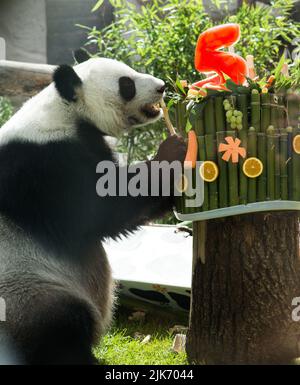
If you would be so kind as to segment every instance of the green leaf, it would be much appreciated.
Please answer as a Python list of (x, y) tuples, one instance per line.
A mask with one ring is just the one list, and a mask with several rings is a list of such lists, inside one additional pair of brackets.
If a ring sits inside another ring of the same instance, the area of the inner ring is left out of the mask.
[(177, 78), (176, 81), (176, 85), (179, 90), (185, 95), (186, 95), (186, 93), (184, 89), (181, 84), (180, 80)]
[(279, 76), (285, 62), (285, 55), (284, 53), (281, 57), (281, 58), (276, 68), (274, 74), (276, 80)]
[(93, 7), (91, 12), (94, 12), (98, 10), (102, 5), (104, 1), (105, 0), (98, 0), (94, 7)]
[(192, 125), (189, 119), (188, 118), (186, 123), (185, 130), (187, 134), (192, 128)]

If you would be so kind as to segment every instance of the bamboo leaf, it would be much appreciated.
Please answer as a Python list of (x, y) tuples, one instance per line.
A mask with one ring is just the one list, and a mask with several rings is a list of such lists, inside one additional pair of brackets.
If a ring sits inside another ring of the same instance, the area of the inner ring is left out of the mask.
[(285, 62), (285, 57), (284, 53), (281, 57), (281, 58), (275, 70), (274, 75), (276, 79), (280, 76), (280, 73)]
[(102, 5), (104, 1), (105, 0), (98, 0), (94, 7), (93, 7), (91, 12), (94, 12), (98, 10)]

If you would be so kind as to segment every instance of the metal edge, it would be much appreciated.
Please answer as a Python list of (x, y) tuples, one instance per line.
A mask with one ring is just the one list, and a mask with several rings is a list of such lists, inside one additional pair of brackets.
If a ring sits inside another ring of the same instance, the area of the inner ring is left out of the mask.
[(201, 212), (199, 212), (188, 214), (183, 214), (179, 213), (174, 209), (175, 216), (178, 220), (185, 221), (200, 221), (204, 220), (215, 219), (225, 217), (245, 214), (258, 212), (271, 211), (294, 211), (292, 210), (300, 211), (300, 202), (296, 201), (287, 201), (277, 200), (275, 201), (270, 201), (251, 203), (250, 204), (234, 206)]

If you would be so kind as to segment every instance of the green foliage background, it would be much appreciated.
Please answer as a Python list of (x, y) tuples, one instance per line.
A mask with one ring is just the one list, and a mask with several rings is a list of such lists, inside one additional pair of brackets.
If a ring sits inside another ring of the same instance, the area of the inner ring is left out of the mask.
[[(244, 57), (248, 54), (254, 54), (257, 71), (262, 76), (274, 69), (284, 49), (291, 43), (293, 39), (300, 36), (300, 24), (290, 19), (293, 0), (276, 0), (272, 1), (271, 7), (251, 6), (244, 3), (234, 15), (230, 15), (229, 8), (230, 1), (215, 0), (212, 5), (221, 12), (223, 18), (215, 22), (207, 15), (201, 0), (161, 0), (145, 1), (139, 12), (133, 4), (123, 0), (109, 0), (115, 8), (115, 21), (105, 29), (101, 30), (87, 28), (87, 50), (91, 45), (97, 51), (97, 55), (116, 59), (124, 62), (139, 71), (146, 72), (161, 78), (171, 85), (169, 78), (174, 79), (178, 76), (193, 82), (201, 77), (194, 69), (194, 51), (198, 35), (203, 31), (215, 24), (231, 22), (239, 23), (241, 27), (241, 39), (235, 47), (236, 52)], [(167, 133), (161, 123), (147, 127), (136, 129), (124, 136), (121, 141), (120, 150), (129, 154), (129, 161), (145, 159), (153, 155), (158, 144)], [(100, 12), (103, 1), (98, 1), (93, 10)]]
[(13, 113), (13, 109), (11, 103), (5, 98), (1, 96), (0, 97), (0, 127), (11, 117)]

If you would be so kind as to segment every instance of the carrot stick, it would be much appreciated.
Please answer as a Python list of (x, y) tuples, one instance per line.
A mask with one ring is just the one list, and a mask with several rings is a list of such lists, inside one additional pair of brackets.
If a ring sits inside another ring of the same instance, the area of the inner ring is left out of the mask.
[(188, 133), (188, 144), (187, 151), (185, 159), (185, 162), (191, 162), (192, 169), (196, 167), (197, 156), (198, 154), (198, 145), (197, 138), (196, 134), (194, 130), (190, 130)]
[(167, 107), (163, 99), (161, 99), (160, 104), (162, 108), (166, 125), (169, 130), (171, 136), (176, 134), (175, 128), (174, 128), (170, 119)]

